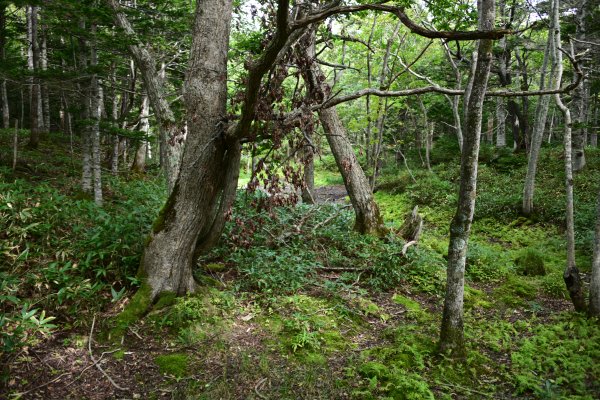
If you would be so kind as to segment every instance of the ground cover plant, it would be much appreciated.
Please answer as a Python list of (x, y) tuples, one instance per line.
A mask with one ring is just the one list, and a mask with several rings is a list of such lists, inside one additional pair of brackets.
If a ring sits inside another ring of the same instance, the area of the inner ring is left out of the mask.
[[(40, 182), (38, 175), (3, 168), (1, 219), (6, 228), (2, 236), (3, 260), (1, 277), (3, 393), (18, 399), (35, 396), (107, 398), (128, 395), (145, 398), (351, 398), (569, 398), (594, 399), (599, 393), (600, 328), (597, 323), (571, 311), (562, 280), (564, 253), (561, 237), (563, 221), (541, 214), (530, 220), (500, 212), (478, 214), (467, 260), (467, 285), (465, 294), (467, 357), (463, 364), (439, 355), (436, 348), (443, 296), (447, 250), (447, 220), (453, 204), (438, 193), (441, 186), (454, 187), (456, 183), (446, 165), (433, 166), (433, 172), (415, 169), (416, 183), (400, 167), (384, 177), (389, 182), (375, 194), (391, 231), (384, 239), (352, 233), (352, 213), (344, 199), (310, 205), (267, 207), (268, 197), (264, 193), (240, 191), (223, 239), (215, 249), (200, 258), (193, 274), (205, 286), (198, 294), (184, 297), (163, 296), (148, 315), (129, 322), (118, 338), (109, 336), (116, 316), (130, 303), (139, 280), (136, 274), (141, 246), (165, 195), (161, 178), (116, 177), (105, 183), (109, 194), (102, 209), (78, 194), (67, 162), (66, 178)], [(518, 180), (505, 178), (506, 173), (484, 164), (480, 194), (487, 207), (502, 207), (514, 189), (485, 184), (489, 180), (518, 184)], [(403, 255), (404, 240), (394, 233), (413, 206), (418, 204), (426, 220), (421, 241)], [(596, 185), (596, 167), (578, 176), (578, 185)], [(583, 272), (592, 250), (584, 239), (578, 255)], [(23, 160), (33, 160), (38, 153), (23, 151)], [(548, 164), (540, 172), (549, 176), (556, 165)], [(557, 183), (549, 179), (539, 190), (547, 190)], [(583, 216), (580, 232), (590, 226)], [(96, 361), (113, 382), (94, 366)], [(578, 200), (584, 204), (594, 202), (591, 197)], [(592, 151), (589, 164), (597, 165)]]

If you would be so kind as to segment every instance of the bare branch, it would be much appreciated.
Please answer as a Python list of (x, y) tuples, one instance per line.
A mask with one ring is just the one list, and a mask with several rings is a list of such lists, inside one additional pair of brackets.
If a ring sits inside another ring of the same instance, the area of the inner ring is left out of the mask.
[(340, 64), (332, 63), (327, 62), (319, 59), (315, 59), (315, 61), (319, 64), (327, 66), (332, 68), (339, 69), (349, 69), (354, 70), (358, 72), (360, 72), (360, 70), (356, 68), (349, 66)]
[(508, 34), (512, 34), (512, 30), (504, 29), (485, 31), (478, 30), (472, 31), (437, 31), (425, 28), (412, 21), (406, 14), (403, 8), (388, 5), (383, 3), (363, 4), (348, 6), (330, 6), (313, 13), (303, 19), (296, 21), (291, 25), (291, 29), (294, 30), (322, 21), (331, 16), (341, 14), (347, 14), (355, 12), (368, 10), (388, 12), (397, 16), (404, 25), (414, 33), (428, 38), (435, 39), (440, 38), (454, 40), (499, 39)]

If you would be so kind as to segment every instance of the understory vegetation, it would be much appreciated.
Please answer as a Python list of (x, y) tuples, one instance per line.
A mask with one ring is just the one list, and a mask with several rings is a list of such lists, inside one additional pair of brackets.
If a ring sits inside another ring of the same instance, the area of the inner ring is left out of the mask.
[[(79, 158), (63, 151), (65, 136), (48, 136), (42, 150), (22, 150), (15, 172), (8, 166), (8, 152), (0, 151), (0, 326), (2, 390), (8, 397), (92, 398), (96, 395), (142, 398), (177, 398), (364, 399), (493, 398), (594, 399), (600, 396), (600, 325), (572, 311), (561, 275), (565, 265), (562, 157), (556, 147), (542, 149), (535, 216), (527, 218), (518, 215), (526, 156), (490, 149), (482, 152), (477, 209), (467, 258), (465, 299), (467, 354), (464, 364), (442, 357), (436, 351), (443, 301), (449, 223), (455, 208), (459, 160), (447, 157), (443, 142), (434, 148), (431, 173), (421, 166), (418, 153), (406, 155), (411, 172), (389, 159), (375, 195), (391, 233), (382, 239), (352, 233), (353, 214), (346, 201), (269, 208), (267, 195), (240, 191), (220, 245), (200, 259), (194, 273), (204, 289), (194, 296), (163, 295), (143, 320), (129, 320), (123, 338), (109, 335), (115, 317), (126, 307), (140, 282), (137, 272), (144, 243), (166, 194), (165, 184), (152, 169), (146, 176), (123, 174), (105, 180), (103, 209), (78, 192)], [(584, 277), (589, 273), (592, 252), (595, 189), (600, 182), (600, 152), (587, 149), (588, 166), (575, 177), (577, 262)], [(418, 244), (407, 249), (397, 232), (406, 215), (417, 205), (425, 220), (423, 234)], [(317, 164), (317, 183), (339, 184), (326, 154)], [(8, 149), (11, 132), (1, 131), (0, 149)]]

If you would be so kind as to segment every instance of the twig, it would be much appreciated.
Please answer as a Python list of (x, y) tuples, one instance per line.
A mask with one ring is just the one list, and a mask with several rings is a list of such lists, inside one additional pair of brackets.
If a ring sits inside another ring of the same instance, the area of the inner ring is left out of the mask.
[(121, 350), (120, 348), (107, 352), (103, 352), (100, 357), (97, 361), (96, 363), (93, 363), (84, 368), (78, 376), (77, 378), (65, 385), (65, 387), (67, 387), (74, 383), (81, 378), (84, 373), (89, 369), (94, 366), (101, 361), (106, 354), (111, 354)]
[(313, 233), (320, 227), (326, 224), (341, 214), (341, 211), (347, 208), (351, 207), (351, 205), (346, 205), (344, 206), (339, 208), (337, 212), (332, 216), (317, 224), (313, 227), (312, 232)]
[(267, 399), (267, 397), (259, 392), (259, 391), (267, 380), (269, 378), (263, 378), (255, 385), (254, 390), (257, 396), (262, 399)]
[(370, 267), (366, 268), (352, 267), (337, 267), (321, 266), (317, 266), (316, 269), (327, 271), (340, 271), (344, 272), (345, 271), (363, 271), (361, 272), (367, 271), (373, 269)]
[(458, 385), (441, 383), (438, 382), (439, 385), (447, 387), (454, 388), (466, 391), (472, 393), (481, 395), (486, 397), (491, 398), (494, 396), (488, 393), (482, 392), (472, 389)]
[(113, 386), (119, 390), (126, 391), (129, 389), (127, 388), (122, 387), (115, 383), (113, 379), (106, 373), (98, 363), (98, 362), (93, 355), (92, 350), (93, 333), (95, 324), (95, 318), (96, 316), (94, 315), (88, 341), (88, 348), (90, 357), (94, 364), (98, 369), (109, 381)]
[(417, 242), (416, 240), (412, 240), (412, 241), (407, 242), (403, 247), (401, 252), (403, 256), (407, 256), (406, 255), (408, 248), (412, 246), (413, 245), (417, 244)]
[(16, 398), (20, 398), (26, 394), (30, 393), (37, 390), (49, 385), (57, 381), (64, 376), (70, 374), (70, 372), (66, 372), (51, 380), (45, 383), (27, 391), (19, 393), (17, 393), (13, 396)]

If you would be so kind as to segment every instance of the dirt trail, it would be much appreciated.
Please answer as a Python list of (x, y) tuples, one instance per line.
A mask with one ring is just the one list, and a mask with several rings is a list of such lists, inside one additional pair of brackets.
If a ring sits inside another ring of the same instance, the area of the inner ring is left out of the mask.
[(315, 189), (315, 199), (316, 203), (320, 204), (328, 202), (340, 203), (344, 203), (345, 199), (348, 194), (344, 185), (330, 185), (321, 187)]

